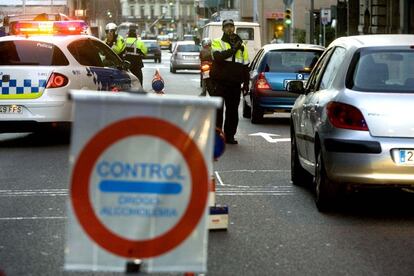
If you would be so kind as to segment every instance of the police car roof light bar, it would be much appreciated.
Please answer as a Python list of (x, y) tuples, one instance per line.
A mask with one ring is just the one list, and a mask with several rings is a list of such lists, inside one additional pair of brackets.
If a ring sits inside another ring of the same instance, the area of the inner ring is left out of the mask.
[(73, 20), (69, 21), (19, 21), (15, 23), (12, 29), (11, 33), (18, 35), (34, 35), (38, 34), (47, 35), (75, 35), (86, 34), (88, 26), (86, 22), (82, 20)]

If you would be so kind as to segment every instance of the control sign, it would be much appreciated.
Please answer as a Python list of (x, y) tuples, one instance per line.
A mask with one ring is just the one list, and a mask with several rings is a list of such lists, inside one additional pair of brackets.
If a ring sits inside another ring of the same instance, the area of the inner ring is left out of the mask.
[[(83, 94), (78, 105), (75, 92), (75, 110), (80, 110), (75, 116), (73, 140), (70, 153), (74, 156), (70, 186), (70, 201), (69, 206), (70, 220), (76, 224), (69, 226), (68, 241), (65, 269), (89, 269), (124, 271), (126, 260), (141, 259), (152, 259), (149, 263), (149, 271), (164, 271), (168, 267), (168, 271), (193, 270), (206, 271), (206, 222), (209, 179), (211, 168), (214, 118), (216, 102), (210, 102), (210, 108), (191, 107), (190, 103), (178, 104), (172, 110), (167, 96), (150, 96), (110, 94), (91, 98), (91, 103), (84, 107), (82, 100), (87, 99)], [(92, 132), (85, 121), (81, 119), (79, 129), (75, 125), (83, 114), (106, 114), (103, 119), (90, 119), (91, 126), (101, 122), (101, 127), (93, 126), (97, 130)], [(180, 108), (187, 112), (192, 109), (195, 116), (184, 125), (182, 113), (178, 116)], [(167, 103), (166, 112), (160, 116), (160, 107)], [(125, 104), (124, 97), (130, 97), (129, 102)], [(149, 112), (148, 107), (151, 102), (154, 106)], [(196, 123), (193, 118), (201, 118)], [(99, 106), (93, 108), (93, 102)], [(182, 102), (173, 99), (174, 103)], [(107, 103), (115, 100), (115, 104)], [(185, 269), (187, 263), (189, 268)]]

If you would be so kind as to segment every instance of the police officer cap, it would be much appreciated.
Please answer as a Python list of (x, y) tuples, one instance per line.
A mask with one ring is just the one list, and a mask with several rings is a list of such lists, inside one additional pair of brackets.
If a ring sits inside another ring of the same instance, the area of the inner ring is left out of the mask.
[(223, 19), (222, 26), (223, 27), (227, 25), (231, 25), (234, 26), (234, 21), (231, 19), (225, 19), (224, 21)]

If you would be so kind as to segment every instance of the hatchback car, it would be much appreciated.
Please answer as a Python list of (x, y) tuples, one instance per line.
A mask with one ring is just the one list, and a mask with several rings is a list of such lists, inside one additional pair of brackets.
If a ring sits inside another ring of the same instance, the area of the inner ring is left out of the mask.
[(147, 54), (142, 58), (145, 59), (153, 59), (155, 63), (157, 63), (155, 62), (161, 63), (161, 50), (159, 45), (156, 40), (142, 40), (142, 41), (145, 45), (147, 49)]
[(182, 42), (177, 42), (170, 59), (170, 72), (174, 73), (178, 70), (186, 69), (195, 70), (200, 70), (200, 60), (199, 56), (200, 52), (200, 45), (195, 45), (193, 41), (184, 41)]
[(372, 187), (414, 187), (414, 108), (414, 35), (367, 35), (340, 38), (331, 43), (315, 67), (305, 87), (302, 82), (294, 81), (288, 84), (288, 91), (300, 94), (291, 112), (291, 179), (294, 184), (301, 185), (312, 182), (313, 176), (316, 189), (316, 205), (320, 211), (328, 210), (343, 191), (351, 191), (355, 188)]
[[(0, 130), (5, 132), (9, 129), (18, 131), (27, 130), (40, 124), (61, 123), (71, 122), (71, 104), (67, 97), (68, 91), (72, 89), (81, 89), (107, 91), (124, 91), (141, 88), (139, 81), (128, 69), (128, 63), (123, 61), (102, 41), (92, 36), (84, 35), (57, 35), (55, 26), (59, 26), (60, 31), (66, 23), (73, 34), (75, 26), (72, 21), (42, 23), (40, 30), (36, 27), (37, 22), (29, 28), (27, 20), (22, 25), (16, 24), (16, 30), (22, 30), (22, 35), (5, 36), (0, 38)], [(50, 34), (46, 34), (46, 25), (52, 27)], [(84, 26), (78, 24), (81, 32)], [(29, 30), (29, 33), (23, 32), (23, 30)]]
[(286, 84), (292, 80), (297, 80), (306, 81), (314, 65), (324, 50), (323, 46), (306, 44), (293, 44), (288, 43), (284, 44), (269, 44), (262, 47), (254, 58), (250, 66), (250, 76), (249, 91), (244, 95), (243, 104), (243, 117), (250, 118), (252, 123), (258, 123), (262, 122), (264, 114), (279, 112), (290, 112), (291, 109), (297, 97), (297, 94), (286, 91)]

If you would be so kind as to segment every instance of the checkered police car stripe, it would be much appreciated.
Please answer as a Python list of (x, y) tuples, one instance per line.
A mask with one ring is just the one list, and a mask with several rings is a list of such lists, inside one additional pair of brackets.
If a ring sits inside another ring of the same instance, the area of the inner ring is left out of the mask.
[(0, 80), (1, 95), (25, 94), (36, 93), (42, 93), (46, 86), (46, 79), (42, 79), (35, 81), (33, 81), (29, 79), (19, 80), (15, 79), (11, 79), (7, 82), (2, 82), (4, 81)]

